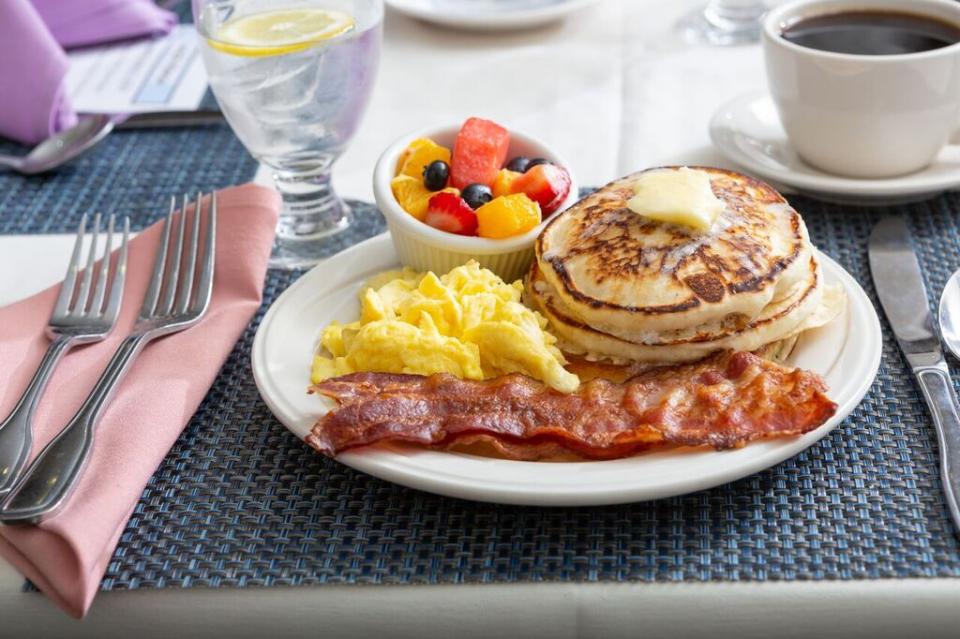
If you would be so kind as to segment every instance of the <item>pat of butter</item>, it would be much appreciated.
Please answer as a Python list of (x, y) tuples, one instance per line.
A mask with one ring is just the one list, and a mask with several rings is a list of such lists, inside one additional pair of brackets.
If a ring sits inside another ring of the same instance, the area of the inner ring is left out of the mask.
[(634, 212), (650, 219), (690, 227), (702, 231), (709, 230), (716, 219), (725, 208), (725, 203), (715, 196), (711, 188), (710, 177), (706, 172), (685, 167), (684, 168), (651, 171), (641, 174), (634, 184), (634, 197), (627, 201), (627, 207)]

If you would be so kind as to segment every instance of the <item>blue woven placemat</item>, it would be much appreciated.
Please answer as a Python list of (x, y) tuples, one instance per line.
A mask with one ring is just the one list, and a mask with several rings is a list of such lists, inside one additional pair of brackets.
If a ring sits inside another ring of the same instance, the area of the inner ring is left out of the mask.
[[(482, 504), (431, 495), (371, 478), (313, 453), (274, 419), (259, 398), (250, 373), (249, 352), (259, 315), (235, 348), (203, 404), (144, 491), (101, 584), (104, 590), (171, 587), (346, 583), (434, 583), (542, 581), (686, 581), (830, 579), (960, 576), (960, 550), (940, 491), (935, 435), (900, 355), (887, 337), (879, 379), (858, 409), (828, 437), (791, 460), (746, 479), (711, 490), (654, 502), (597, 508), (551, 509)], [(249, 179), (255, 166), (225, 127), (200, 130), (118, 132), (94, 153), (63, 173), (49, 178), (0, 177), (0, 233), (68, 232), (86, 209), (130, 213), (139, 227), (158, 217), (168, 193), (220, 186)], [(845, 267), (874, 296), (866, 261), (866, 239), (872, 224), (884, 214), (908, 217), (931, 290), (938, 292), (953, 269), (960, 267), (960, 195), (952, 193), (921, 204), (874, 209), (825, 204), (797, 197), (793, 203), (803, 213), (816, 244)], [(374, 207), (356, 203), (358, 223), (343, 245), (369, 236), (384, 228)], [(298, 274), (270, 272), (266, 285), (264, 309)]]
[[(209, 190), (249, 181), (256, 172), (257, 164), (225, 124), (206, 127), (115, 131), (90, 151), (52, 174), (26, 177), (0, 172), (0, 233), (56, 233), (75, 230), (84, 212), (99, 212), (129, 215), (134, 228), (142, 228), (166, 214), (170, 196), (201, 190)], [(24, 149), (10, 143), (1, 143), (0, 152), (23, 153)]]
[[(147, 488), (123, 536), (103, 582), (103, 589), (163, 587), (347, 583), (401, 583), (636, 580), (656, 581), (777, 580), (960, 576), (960, 554), (939, 487), (935, 435), (898, 351), (887, 340), (879, 379), (861, 406), (831, 436), (786, 463), (746, 479), (708, 491), (655, 502), (601, 508), (549, 509), (482, 504), (431, 495), (370, 478), (315, 454), (280, 426), (258, 398), (249, 369), (249, 350), (257, 322), (253, 323), (229, 360), (204, 404)], [(924, 204), (885, 210), (839, 207), (796, 198), (817, 244), (843, 264), (873, 294), (866, 263), (865, 240), (874, 221), (889, 212), (909, 216), (932, 289), (938, 291), (953, 268), (960, 266), (958, 198), (954, 193)], [(267, 303), (296, 276), (272, 272), (267, 282)], [(361, 217), (372, 219), (376, 214), (368, 209)]]

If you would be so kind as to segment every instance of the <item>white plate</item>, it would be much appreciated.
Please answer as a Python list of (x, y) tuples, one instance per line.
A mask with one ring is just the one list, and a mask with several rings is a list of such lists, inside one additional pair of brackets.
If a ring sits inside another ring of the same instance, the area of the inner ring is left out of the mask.
[(710, 123), (710, 136), (715, 146), (731, 160), (753, 173), (778, 185), (784, 185), (823, 199), (840, 202), (870, 205), (885, 205), (926, 199), (946, 190), (960, 186), (960, 145), (950, 144), (943, 149), (933, 164), (921, 171), (903, 176), (881, 179), (861, 179), (838, 176), (821, 171), (805, 163), (792, 148), (783, 129), (771, 97), (766, 92), (752, 92), (728, 102), (715, 112)]
[[(881, 356), (880, 324), (872, 305), (856, 281), (831, 259), (821, 256), (826, 281), (843, 284), (849, 301), (844, 314), (828, 326), (803, 335), (789, 363), (819, 372), (830, 386), (829, 396), (840, 405), (835, 416), (817, 430), (800, 437), (754, 443), (737, 450), (676, 449), (611, 461), (568, 463), (521, 462), (406, 447), (357, 449), (337, 456), (338, 461), (369, 474), (410, 487), (461, 498), (504, 503), (551, 506), (624, 503), (666, 497), (716, 486), (768, 468), (802, 451), (830, 432), (860, 401), (875, 377)], [(258, 330), (252, 352), (253, 374), (263, 399), (279, 420), (302, 440), (329, 405), (328, 400), (306, 393), (311, 363), (321, 329), (333, 320), (353, 321), (360, 312), (356, 294), (363, 282), (376, 273), (399, 266), (389, 235), (382, 234), (324, 261), (298, 280), (273, 303)]]
[(599, 0), (385, 0), (391, 8), (415, 18), (441, 25), (470, 30), (505, 30), (535, 27), (555, 21), (574, 11), (594, 3)]

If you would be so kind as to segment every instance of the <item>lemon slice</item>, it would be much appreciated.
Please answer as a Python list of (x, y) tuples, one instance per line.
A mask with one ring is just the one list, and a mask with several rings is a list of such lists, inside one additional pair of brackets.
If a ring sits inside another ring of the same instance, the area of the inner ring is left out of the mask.
[(303, 50), (352, 30), (355, 24), (353, 17), (346, 13), (334, 10), (305, 8), (269, 11), (242, 16), (226, 22), (208, 41), (212, 48), (234, 55), (252, 57), (276, 56)]

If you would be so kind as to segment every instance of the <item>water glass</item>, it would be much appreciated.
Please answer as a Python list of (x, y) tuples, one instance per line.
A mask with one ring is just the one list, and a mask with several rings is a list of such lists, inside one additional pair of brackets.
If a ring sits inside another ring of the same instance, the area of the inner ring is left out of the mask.
[(227, 122), (250, 153), (270, 169), (283, 201), (271, 267), (302, 268), (317, 262), (323, 255), (326, 238), (349, 227), (351, 219), (350, 209), (337, 195), (331, 183), (331, 168), (357, 130), (371, 93), (379, 60), (383, 11), (382, 0), (193, 0), (194, 20), (202, 40), (201, 49), (210, 84)]

